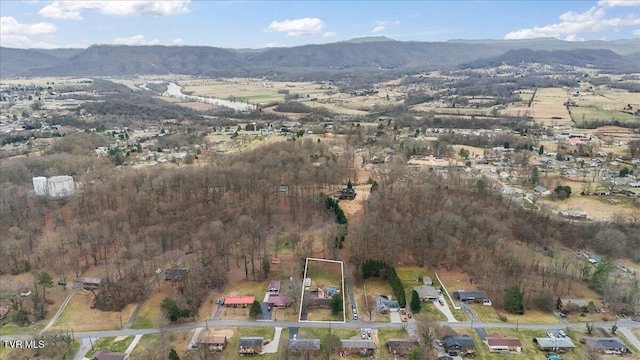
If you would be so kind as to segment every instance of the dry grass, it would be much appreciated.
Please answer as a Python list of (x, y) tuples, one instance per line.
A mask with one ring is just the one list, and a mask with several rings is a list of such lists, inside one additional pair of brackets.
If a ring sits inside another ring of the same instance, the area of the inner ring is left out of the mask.
[(565, 106), (563, 105), (569, 96), (567, 90), (559, 88), (544, 88), (538, 90), (531, 106), (531, 116), (537, 121), (544, 124), (557, 125), (571, 125), (571, 117)]
[(112, 330), (121, 329), (131, 315), (137, 304), (129, 304), (120, 312), (106, 312), (91, 308), (94, 296), (92, 293), (79, 290), (72, 298), (53, 328), (55, 330), (91, 331)]
[[(552, 208), (562, 211), (573, 208), (577, 208), (585, 210), (589, 217), (599, 220), (613, 220), (616, 215), (622, 214), (628, 216), (640, 210), (634, 208), (630, 205), (626, 205), (622, 201), (618, 204), (612, 204), (602, 201), (599, 197), (593, 196), (588, 196), (572, 195), (571, 197), (565, 200), (560, 200), (556, 201), (550, 200), (542, 200), (541, 202)], [(569, 184), (574, 192), (580, 192), (580, 187), (572, 185), (570, 181), (562, 181), (563, 184)]]
[(159, 286), (155, 285), (150, 296), (144, 304), (133, 323), (131, 328), (147, 328), (164, 326), (168, 324), (162, 313), (160, 306), (161, 302), (167, 297), (172, 297), (175, 293), (172, 282), (161, 282)]
[[(369, 278), (353, 286), (354, 294), (357, 304), (357, 309), (359, 309), (359, 321), (382, 322), (389, 322), (391, 317), (387, 314), (381, 314), (375, 311), (374, 301), (377, 295), (387, 295), (393, 293), (387, 281), (379, 278)], [(370, 314), (367, 308), (367, 302), (371, 310)], [(367, 298), (365, 302), (365, 288)]]

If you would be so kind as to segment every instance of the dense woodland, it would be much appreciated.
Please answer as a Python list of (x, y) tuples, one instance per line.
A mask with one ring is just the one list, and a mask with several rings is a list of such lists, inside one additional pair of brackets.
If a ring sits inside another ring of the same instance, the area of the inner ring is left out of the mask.
[[(36, 197), (32, 190), (30, 179), (20, 184), (4, 182), (0, 194), (0, 213), (3, 237), (0, 266), (0, 273), (18, 273), (35, 268), (47, 269), (59, 277), (78, 278), (89, 268), (102, 269), (103, 287), (97, 294), (95, 305), (104, 310), (116, 310), (140, 297), (156, 269), (179, 265), (191, 268), (189, 280), (182, 285), (181, 305), (196, 309), (210, 288), (220, 288), (226, 281), (225, 272), (233, 267), (243, 269), (246, 279), (261, 279), (264, 275), (263, 260), (275, 251), (274, 238), (283, 232), (301, 233), (310, 228), (322, 228), (323, 224), (335, 224), (335, 218), (319, 196), (322, 186), (342, 182), (349, 170), (344, 161), (353, 162), (351, 157), (342, 158), (330, 153), (324, 143), (298, 140), (264, 147), (252, 152), (212, 157), (210, 162), (189, 166), (143, 170), (114, 170), (109, 166), (95, 167), (75, 174), (83, 188), (67, 200), (53, 201)], [(38, 158), (3, 161), (3, 174), (9, 174), (12, 181), (24, 179), (31, 162), (44, 161)], [(304, 240), (296, 236), (295, 251), (310, 251)], [(287, 196), (277, 196), (279, 184), (288, 184)], [(45, 157), (55, 169), (55, 157)], [(310, 165), (320, 160), (322, 166)]]
[(425, 179), (409, 177), (406, 181), (389, 184), (382, 183), (366, 203), (364, 218), (359, 224), (351, 224), (347, 241), (350, 245), (352, 260), (356, 265), (370, 258), (383, 260), (390, 264), (426, 266), (430, 268), (462, 269), (468, 272), (490, 295), (495, 304), (500, 307), (503, 298), (502, 291), (510, 284), (517, 284), (528, 296), (526, 306), (545, 308), (558, 297), (570, 294), (574, 283), (584, 281), (603, 293), (606, 302), (621, 310), (633, 311), (631, 305), (640, 295), (637, 280), (633, 283), (614, 280), (612, 269), (608, 269), (607, 286), (592, 281), (605, 281), (605, 278), (594, 279), (594, 267), (585, 261), (578, 262), (566, 257), (554, 256), (554, 247), (565, 247), (576, 251), (595, 251), (609, 258), (631, 257), (637, 261), (640, 257), (640, 228), (637, 223), (630, 224), (576, 223), (553, 219), (549, 214), (526, 211), (516, 204), (495, 194), (487, 188), (486, 179), (464, 179), (453, 175), (448, 181), (434, 174)]

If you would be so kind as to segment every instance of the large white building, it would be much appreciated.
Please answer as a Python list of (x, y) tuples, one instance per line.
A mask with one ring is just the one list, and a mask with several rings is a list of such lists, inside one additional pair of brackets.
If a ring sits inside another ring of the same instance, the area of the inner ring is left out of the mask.
[(64, 175), (60, 176), (56, 176), (48, 178), (44, 177), (35, 177), (32, 179), (34, 188), (36, 194), (42, 196), (47, 196), (54, 199), (66, 198), (72, 195), (75, 189), (75, 184), (72, 176)]

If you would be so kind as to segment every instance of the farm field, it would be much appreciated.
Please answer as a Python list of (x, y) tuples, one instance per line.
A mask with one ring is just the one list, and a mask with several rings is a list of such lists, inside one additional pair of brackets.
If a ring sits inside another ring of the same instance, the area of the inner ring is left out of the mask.
[(568, 96), (566, 89), (556, 88), (542, 88), (537, 91), (531, 106), (531, 115), (534, 119), (536, 121), (546, 125), (569, 125), (572, 123), (570, 115), (565, 106), (563, 105)]
[[(539, 202), (559, 211), (564, 211), (570, 209), (581, 209), (587, 212), (589, 217), (599, 220), (613, 220), (616, 216), (621, 214), (627, 216), (639, 211), (639, 209), (635, 209), (630, 205), (626, 205), (622, 202), (618, 204), (611, 204), (601, 200), (595, 196), (588, 196), (572, 195), (569, 199), (555, 201), (546, 199), (542, 200), (539, 200)], [(570, 185), (573, 191), (579, 193), (581, 190), (577, 187), (574, 189), (573, 185)], [(562, 183), (568, 183), (568, 181), (563, 181)]]
[(574, 123), (579, 124), (592, 121), (618, 121), (621, 123), (640, 123), (640, 118), (636, 116), (618, 111), (599, 108), (592, 106), (577, 106), (577, 107), (570, 107), (571, 117)]

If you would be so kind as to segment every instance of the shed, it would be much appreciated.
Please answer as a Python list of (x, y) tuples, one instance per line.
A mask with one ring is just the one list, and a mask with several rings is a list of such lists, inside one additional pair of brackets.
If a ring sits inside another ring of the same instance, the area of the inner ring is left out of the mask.
[(423, 276), (423, 281), (424, 285), (432, 286), (433, 284), (433, 283), (432, 279), (428, 276)]
[(239, 345), (239, 354), (259, 354), (263, 351), (264, 338), (262, 337), (241, 337)]
[(412, 289), (417, 292), (419, 297), (421, 301), (433, 301), (438, 300), (439, 296), (439, 294), (437, 290), (432, 286), (426, 285), (419, 285), (421, 286), (416, 286)]

